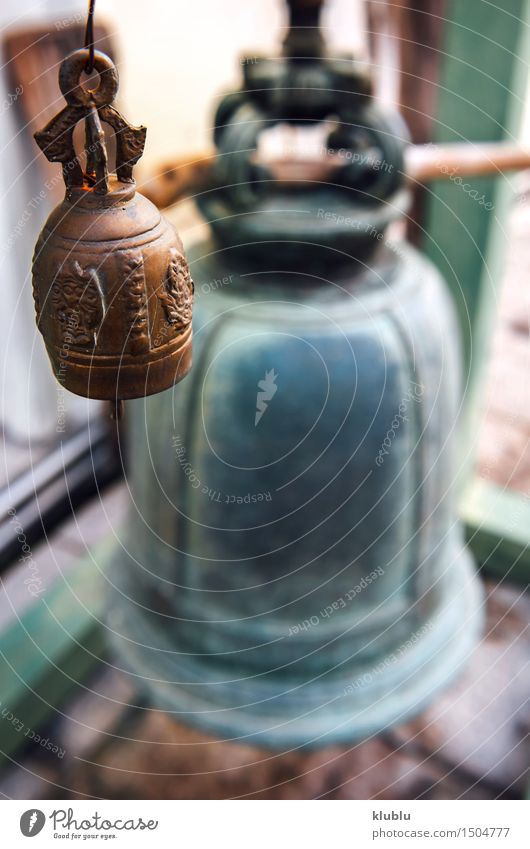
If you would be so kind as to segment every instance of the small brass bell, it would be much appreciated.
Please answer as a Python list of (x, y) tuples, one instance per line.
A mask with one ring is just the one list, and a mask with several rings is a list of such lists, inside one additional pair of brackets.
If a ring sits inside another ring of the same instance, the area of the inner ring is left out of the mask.
[[(56, 378), (66, 389), (88, 398), (109, 400), (118, 405), (121, 400), (151, 395), (170, 387), (184, 377), (191, 367), (193, 286), (180, 238), (154, 205), (135, 190), (132, 169), (143, 153), (147, 129), (131, 127), (112, 106), (119, 82), (115, 66), (105, 54), (95, 50), (90, 58), (99, 76), (99, 86), (91, 91), (79, 83), (89, 60), (89, 49), (80, 49), (67, 56), (59, 69), (59, 85), (68, 105), (34, 138), (50, 162), (61, 162), (67, 191), (63, 202), (51, 213), (37, 242), (33, 260), (33, 288), (38, 328), (42, 333)], [(116, 142), (116, 176), (109, 176), (102, 121), (113, 129)], [(73, 141), (74, 129), (79, 120), (85, 120), (85, 171), (76, 154)]]

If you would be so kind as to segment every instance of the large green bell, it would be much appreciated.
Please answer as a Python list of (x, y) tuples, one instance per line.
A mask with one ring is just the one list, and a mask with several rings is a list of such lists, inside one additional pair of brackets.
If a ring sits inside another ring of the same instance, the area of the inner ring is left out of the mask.
[[(372, 734), (419, 711), (452, 676), (471, 651), (480, 629), (480, 591), (454, 508), (455, 433), (461, 401), (458, 331), (451, 301), (435, 268), (406, 243), (389, 241), (386, 228), (406, 210), (407, 194), (402, 185), (404, 129), (399, 118), (382, 116), (371, 99), (369, 78), (353, 61), (324, 59), (315, 47), (296, 61), (285, 58), (246, 63), (244, 89), (226, 98), (218, 111), (216, 138), (219, 154), (215, 186), (201, 196), (200, 207), (211, 227), (209, 239), (187, 251), (196, 289), (194, 368), (176, 391), (133, 403), (130, 439), (132, 513), (112, 574), (118, 590), (109, 616), (120, 665), (148, 692), (153, 706), (214, 734), (277, 748), (331, 744)], [(276, 181), (255, 155), (261, 132), (280, 123), (317, 126), (332, 121), (326, 145), (344, 158), (332, 181), (292, 185)]]

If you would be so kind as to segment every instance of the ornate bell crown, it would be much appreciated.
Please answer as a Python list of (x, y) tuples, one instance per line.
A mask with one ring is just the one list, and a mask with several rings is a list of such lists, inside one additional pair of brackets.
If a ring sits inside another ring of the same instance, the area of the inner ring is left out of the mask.
[[(345, 248), (354, 256), (374, 247), (373, 231), (383, 232), (389, 223), (403, 214), (408, 205), (408, 194), (404, 186), (404, 149), (409, 136), (406, 127), (398, 112), (383, 113), (373, 101), (371, 76), (367, 65), (350, 57), (334, 58), (326, 55), (319, 25), (321, 0), (290, 0), (291, 21), (281, 57), (242, 59), (243, 87), (223, 98), (216, 113), (214, 139), (218, 152), (214, 173), (214, 189), (197, 200), (220, 242), (225, 244), (283, 242), (285, 256), (289, 252), (288, 241)], [(282, 176), (260, 156), (259, 143), (263, 133), (279, 125), (301, 128), (325, 128), (324, 142), (325, 158), (334, 167), (317, 175), (290, 178), (286, 164)]]
[[(149, 395), (167, 389), (180, 380), (191, 368), (191, 321), (193, 285), (179, 236), (151, 202), (136, 192), (132, 172), (145, 147), (146, 127), (131, 127), (112, 105), (118, 89), (118, 76), (114, 64), (106, 55), (94, 50), (93, 65), (100, 78), (96, 89), (85, 88), (79, 81), (89, 59), (89, 49), (81, 49), (66, 57), (59, 70), (59, 85), (68, 105), (34, 137), (50, 162), (61, 162), (66, 189), (65, 201), (52, 212), (36, 244), (33, 266), (33, 287), (38, 326), (43, 335), (56, 377), (68, 389), (85, 397), (118, 401)], [(102, 121), (113, 129), (116, 142), (116, 176), (110, 176)], [(74, 128), (81, 119), (85, 121), (85, 166), (84, 170), (74, 148)]]

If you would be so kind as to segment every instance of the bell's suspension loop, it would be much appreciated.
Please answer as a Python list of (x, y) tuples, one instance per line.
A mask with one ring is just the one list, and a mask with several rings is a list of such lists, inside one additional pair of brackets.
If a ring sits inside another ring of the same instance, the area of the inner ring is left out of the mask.
[(373, 103), (371, 78), (364, 64), (346, 57), (336, 59), (325, 55), (319, 20), (322, 0), (291, 0), (289, 4), (291, 17), (289, 32), (284, 42), (283, 56), (279, 58), (262, 58), (243, 63), (244, 85), (242, 89), (225, 97), (217, 110), (214, 139), (220, 155), (217, 160), (216, 184), (225, 186), (224, 194), (236, 206), (249, 208), (257, 203), (274, 185), (272, 173), (257, 157), (259, 137), (264, 130), (280, 124), (309, 127), (321, 124), (332, 125), (325, 142), (328, 153), (339, 152), (344, 164), (336, 170), (332, 189), (356, 190), (356, 202), (369, 206), (383, 203), (399, 190), (404, 181), (404, 148), (409, 135), (398, 113), (383, 114)]
[[(323, 51), (318, 25), (321, 3), (317, 0), (293, 0), (290, 5), (291, 21), (282, 56), (256, 58), (242, 63), (244, 83), (239, 91), (229, 93), (221, 101), (215, 117), (214, 141), (218, 152), (212, 174), (213, 189), (197, 198), (197, 203), (223, 245), (248, 244), (255, 253), (266, 251), (265, 231), (269, 242), (288, 240), (292, 249), (283, 251), (283, 260), (297, 265), (299, 239), (317, 262), (323, 258), (314, 245), (334, 245), (333, 259), (340, 263), (342, 251), (364, 260), (376, 250), (389, 224), (402, 216), (410, 203), (405, 181), (404, 153), (409, 134), (399, 113), (380, 110), (372, 97), (372, 79), (368, 65), (349, 56), (334, 58)], [(265, 131), (280, 125), (319, 131), (321, 170), (304, 167), (304, 159), (289, 154), (273, 163), (263, 155), (261, 141)], [(281, 220), (274, 212), (287, 204), (291, 215)], [(351, 227), (352, 206), (358, 226)], [(321, 219), (324, 207), (329, 214)]]
[[(372, 104), (366, 104), (353, 122), (339, 121), (325, 141), (326, 148), (331, 152), (340, 150), (340, 155), (345, 163), (335, 174), (334, 187), (358, 190), (358, 202), (369, 204), (385, 201), (404, 183), (404, 130), (399, 118), (394, 122), (396, 126)], [(218, 183), (226, 187), (236, 205), (243, 207), (252, 207), (275, 181), (271, 171), (255, 159), (261, 132), (276, 125), (290, 123), (284, 119), (270, 117), (257, 104), (246, 102), (237, 107), (219, 134), (217, 144), (219, 155), (216, 166)], [(394, 135), (397, 127), (399, 135)]]
[[(118, 74), (112, 60), (100, 51), (94, 50), (92, 59), (90, 47), (74, 51), (64, 59), (59, 70), (59, 84), (67, 105), (43, 130), (35, 134), (35, 140), (50, 162), (61, 162), (66, 188), (92, 188), (99, 194), (107, 194), (109, 190), (107, 163), (107, 156), (101, 122), (108, 124), (114, 132), (116, 140), (116, 174), (120, 182), (133, 182), (132, 169), (142, 155), (145, 143), (146, 127), (131, 127), (112, 105), (118, 90)], [(85, 149), (86, 155), (86, 169), (84, 173), (74, 147), (73, 136), (76, 123), (85, 119), (86, 133)], [(81, 76), (90, 61), (99, 75), (98, 86), (94, 89), (84, 87), (80, 82)]]

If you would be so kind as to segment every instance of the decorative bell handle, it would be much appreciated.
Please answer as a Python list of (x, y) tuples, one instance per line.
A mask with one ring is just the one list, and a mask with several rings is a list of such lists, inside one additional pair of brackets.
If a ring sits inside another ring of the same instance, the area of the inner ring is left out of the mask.
[[(87, 89), (79, 82), (91, 55), (89, 49), (85, 48), (71, 53), (61, 64), (59, 75), (59, 86), (67, 104), (43, 129), (35, 134), (35, 140), (49, 161), (62, 163), (66, 188), (83, 187), (94, 189), (97, 194), (107, 194), (109, 190), (107, 156), (101, 121), (106, 123), (114, 130), (116, 141), (116, 176), (121, 183), (133, 183), (133, 168), (143, 153), (147, 131), (145, 127), (132, 127), (112, 105), (118, 89), (118, 77), (116, 69), (109, 57), (98, 51), (93, 52), (93, 65), (99, 76), (99, 85), (94, 89)], [(75, 126), (84, 119), (86, 123), (86, 168), (84, 173), (75, 150), (73, 138)]]

